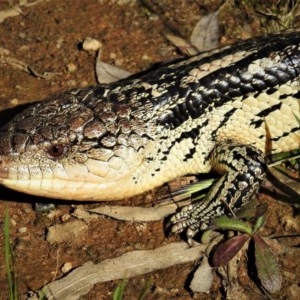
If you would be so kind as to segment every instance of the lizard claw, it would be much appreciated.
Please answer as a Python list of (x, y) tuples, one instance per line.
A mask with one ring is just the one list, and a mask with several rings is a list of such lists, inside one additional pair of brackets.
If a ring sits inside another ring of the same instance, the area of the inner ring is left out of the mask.
[(170, 234), (176, 233), (180, 233), (185, 232), (186, 237), (189, 244), (192, 245), (193, 243), (193, 239), (197, 233), (198, 234), (201, 231), (207, 229), (208, 225), (202, 220), (201, 216), (197, 215), (194, 214), (196, 206), (199, 206), (196, 204), (190, 204), (190, 205), (183, 207), (182, 210), (172, 216), (169, 221), (167, 225), (167, 229), (169, 229)]

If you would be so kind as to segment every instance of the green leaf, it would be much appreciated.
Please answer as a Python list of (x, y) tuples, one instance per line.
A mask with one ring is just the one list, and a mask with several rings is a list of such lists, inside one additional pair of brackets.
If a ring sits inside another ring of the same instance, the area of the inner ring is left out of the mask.
[[(186, 186), (181, 189), (180, 194), (184, 196), (188, 196), (192, 194), (198, 193), (212, 186), (215, 180), (216, 179), (205, 179), (207, 180), (202, 180), (199, 182), (194, 183), (190, 185)], [(204, 193), (199, 196), (193, 199), (193, 201), (196, 201), (204, 197), (205, 195), (205, 193)]]
[(222, 216), (213, 220), (212, 222), (216, 229), (229, 230), (239, 231), (242, 232), (246, 233), (250, 235), (252, 234), (252, 228), (250, 224), (246, 222), (233, 218), (231, 218), (226, 216)]
[(10, 242), (10, 219), (9, 212), (7, 206), (6, 207), (5, 211), (4, 224), (4, 245), (5, 265), (8, 282), (9, 292), (9, 299), (11, 300), (15, 300), (18, 298), (17, 293), (17, 287), (15, 274), (14, 269), (14, 262), (13, 253)]
[(282, 283), (282, 275), (278, 264), (275, 256), (270, 247), (259, 235), (255, 234), (253, 238), (255, 245), (255, 257), (257, 272), (262, 285), (268, 292), (272, 293), (276, 293), (281, 289)]
[(126, 284), (126, 279), (124, 278), (117, 286), (113, 294), (113, 300), (122, 300), (123, 298), (124, 291)]
[(214, 234), (213, 235), (213, 230), (207, 229), (209, 230), (205, 230), (201, 236), (201, 244), (208, 244), (211, 240)]
[(270, 168), (269, 170), (268, 177), (272, 183), (276, 188), (279, 192), (277, 196), (275, 196), (281, 200), (281, 201), (286, 203), (290, 205), (299, 205), (300, 203), (300, 196), (299, 179), (292, 178), (292, 177), (288, 175), (285, 171), (277, 167), (275, 168)]
[(147, 291), (148, 293), (151, 285), (151, 281), (149, 280), (148, 280), (140, 295), (139, 294), (138, 300), (142, 300), (146, 299)]
[(277, 153), (272, 155), (269, 163), (268, 166), (271, 167), (277, 166), (286, 161), (296, 160), (300, 158), (300, 151), (298, 150), (293, 150), (293, 151)]
[(259, 231), (264, 224), (265, 222), (265, 215), (264, 217), (263, 215), (259, 217), (256, 221), (254, 225), (252, 231), (253, 229), (253, 233), (255, 233)]

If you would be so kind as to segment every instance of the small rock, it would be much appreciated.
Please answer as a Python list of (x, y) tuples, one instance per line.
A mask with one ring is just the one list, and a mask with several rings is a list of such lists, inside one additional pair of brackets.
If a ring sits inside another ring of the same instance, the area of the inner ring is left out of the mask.
[(66, 222), (71, 218), (70, 214), (64, 214), (64, 216), (63, 214), (61, 218), (62, 222), (66, 223), (64, 222)]
[(146, 231), (148, 227), (146, 222), (145, 224), (144, 222), (142, 223), (137, 223), (137, 225), (135, 225), (135, 227), (138, 233), (142, 234), (142, 233)]
[(48, 219), (53, 220), (61, 216), (62, 212), (61, 210), (57, 209), (55, 210), (53, 210), (48, 213), (47, 216)]
[(153, 200), (153, 195), (151, 194), (147, 194), (146, 197), (145, 201), (146, 200), (148, 202), (154, 201)]
[(17, 223), (13, 218), (10, 218), (10, 222), (13, 227), (15, 227)]
[(169, 290), (171, 291), (170, 292), (173, 297), (174, 295), (174, 297), (179, 295), (179, 289), (177, 288), (173, 288)]
[(19, 233), (23, 234), (27, 232), (27, 227), (20, 227), (18, 230)]
[(64, 263), (64, 264), (61, 269), (61, 270), (64, 274), (69, 272), (73, 267), (72, 263), (71, 262), (68, 262)]
[(109, 55), (110, 59), (111, 59), (115, 60), (117, 56), (116, 53), (111, 52)]
[(83, 41), (82, 46), (83, 50), (88, 51), (98, 51), (101, 47), (102, 49), (102, 43), (99, 41), (90, 37), (88, 37)]
[(52, 244), (55, 243), (71, 242), (72, 243), (81, 243), (83, 238), (84, 239), (87, 235), (88, 231), (88, 227), (84, 222), (77, 220), (63, 224), (59, 224), (52, 226), (48, 228), (47, 241)]
[(67, 67), (67, 71), (71, 73), (76, 71), (77, 69), (76, 65), (72, 63), (68, 63), (70, 64), (67, 64), (66, 69)]
[(56, 43), (56, 46), (58, 49), (61, 48), (64, 42), (64, 39), (63, 38), (59, 38)]
[(16, 98), (14, 98), (10, 100), (10, 104), (14, 105), (15, 106), (19, 104), (19, 100)]

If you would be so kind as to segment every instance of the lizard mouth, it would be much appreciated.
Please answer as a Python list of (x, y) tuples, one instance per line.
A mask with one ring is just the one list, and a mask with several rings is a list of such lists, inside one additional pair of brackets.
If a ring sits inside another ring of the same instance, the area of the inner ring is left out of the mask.
[[(71, 177), (72, 170), (70, 168), (68, 174), (57, 170), (53, 172), (54, 169), (49, 168), (47, 173), (43, 167), (39, 165), (27, 165), (24, 163), (15, 164), (13, 159), (8, 155), (0, 155), (0, 184), (10, 189), (20, 192), (24, 192), (32, 195), (63, 200), (80, 201), (107, 201), (118, 200), (141, 192), (138, 190), (131, 191), (130, 184), (135, 188), (139, 187), (134, 185), (130, 179), (130, 176), (126, 176), (122, 179), (108, 180), (99, 180), (99, 177), (94, 176), (88, 177), (85, 180), (82, 178), (83, 172), (74, 172)], [(62, 168), (61, 170), (66, 170)]]

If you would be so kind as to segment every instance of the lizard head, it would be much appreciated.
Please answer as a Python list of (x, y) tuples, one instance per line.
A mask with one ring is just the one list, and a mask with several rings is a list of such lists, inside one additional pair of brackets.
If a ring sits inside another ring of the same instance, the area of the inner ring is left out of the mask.
[[(144, 147), (146, 139), (140, 131), (141, 127), (138, 120), (133, 118), (126, 106), (108, 101), (97, 102), (90, 101), (86, 102), (74, 92), (69, 92), (32, 105), (17, 115), (0, 130), (0, 183), (10, 188), (31, 194), (46, 197), (73, 200), (116, 200), (140, 192), (129, 186), (134, 184), (133, 171), (142, 163)], [(118, 108), (118, 115), (114, 112)]]

